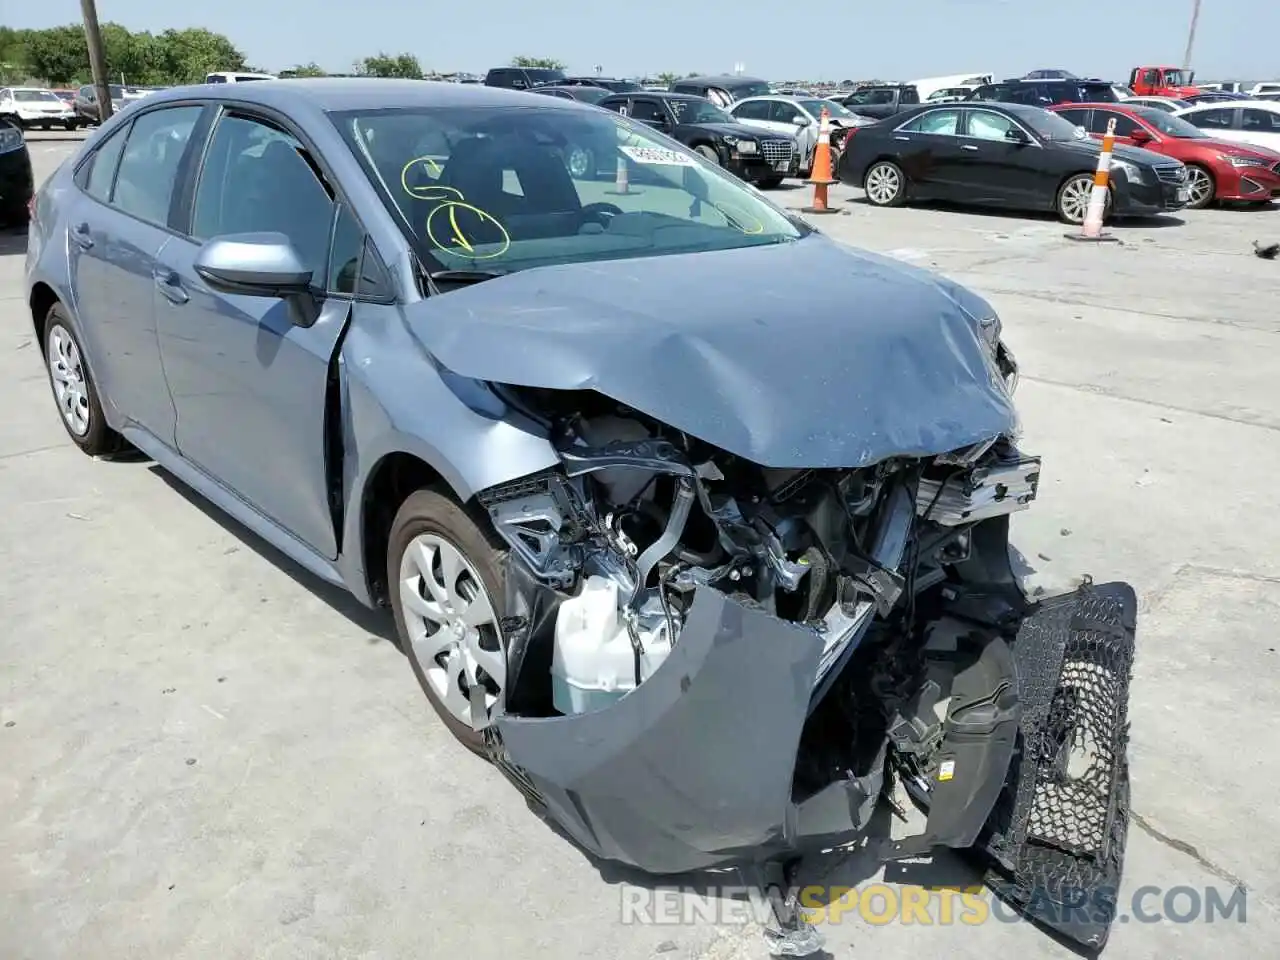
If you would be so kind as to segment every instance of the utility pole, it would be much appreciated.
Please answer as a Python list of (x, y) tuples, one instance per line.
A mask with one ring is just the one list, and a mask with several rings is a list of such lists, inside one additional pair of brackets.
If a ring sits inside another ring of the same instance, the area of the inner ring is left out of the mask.
[(1185, 52), (1183, 66), (1184, 70), (1191, 70), (1192, 54), (1196, 31), (1200, 12), (1201, 0), (1193, 0), (1193, 10)]
[(107, 71), (105, 53), (97, 14), (95, 0), (81, 0), (82, 12), (89, 58), (98, 103), (100, 123), (105, 123), (112, 113), (112, 102)]

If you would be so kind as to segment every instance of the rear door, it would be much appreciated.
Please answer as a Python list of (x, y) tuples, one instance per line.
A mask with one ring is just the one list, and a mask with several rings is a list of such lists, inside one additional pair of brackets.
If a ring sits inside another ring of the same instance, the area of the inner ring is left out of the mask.
[(1224, 106), (1190, 112), (1181, 117), (1215, 138), (1243, 142), (1243, 132), (1240, 128), (1240, 110), (1229, 106)]
[[(325, 402), (331, 362), (351, 311), (350, 299), (329, 294), (339, 288), (360, 243), (349, 240), (331, 264), (330, 244), (341, 222), (333, 188), (317, 174), (314, 160), (293, 131), (249, 111), (223, 112), (209, 138), (187, 225), (162, 251), (157, 313), (160, 347), (177, 414), (177, 446), (182, 455), (322, 556), (334, 559), (337, 549), (325, 471)], [(295, 325), (292, 305), (281, 298), (227, 294), (212, 290), (194, 271), (194, 261), (204, 242), (219, 235), (278, 231), (288, 238), (312, 273), (312, 291), (319, 304), (318, 318), (309, 327)], [(346, 236), (362, 233), (348, 213)]]
[(154, 295), (159, 254), (172, 238), (171, 224), (180, 172), (191, 163), (189, 145), (205, 108), (186, 104), (147, 111), (114, 131), (77, 170), (76, 181), (81, 190), (68, 213), (68, 252), (72, 296), (99, 388), (124, 420), (140, 426), (169, 446), (174, 442), (175, 415), (160, 358), (155, 324)]
[(939, 107), (919, 114), (893, 131), (891, 144), (897, 155), (897, 160), (912, 185), (914, 194), (919, 197), (949, 198), (956, 195), (961, 174), (960, 109), (955, 107)]

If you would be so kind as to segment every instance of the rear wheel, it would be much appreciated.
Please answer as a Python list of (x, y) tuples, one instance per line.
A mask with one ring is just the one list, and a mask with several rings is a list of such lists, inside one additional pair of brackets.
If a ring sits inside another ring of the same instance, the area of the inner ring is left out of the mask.
[(1210, 171), (1198, 164), (1187, 164), (1187, 181), (1189, 196), (1187, 207), (1191, 209), (1202, 209), (1209, 206), (1214, 200), (1216, 193), (1216, 183)]
[(505, 550), (484, 517), (476, 517), (439, 489), (422, 489), (409, 496), (396, 514), (390, 534), (387, 577), (398, 639), (429, 702), (451, 732), (473, 752), (484, 754), (484, 729), (491, 724), (494, 708), (504, 703), (508, 679), (505, 641), (500, 626), (504, 614)]
[(56, 303), (48, 312), (44, 333), (44, 349), (49, 380), (63, 425), (73, 442), (85, 453), (94, 456), (116, 453), (124, 446), (122, 438), (107, 425), (97, 391), (84, 358), (83, 351), (62, 306)]
[(904, 202), (906, 193), (906, 178), (900, 167), (891, 161), (878, 161), (869, 168), (864, 180), (864, 191), (868, 201), (874, 205), (884, 207), (900, 206)]

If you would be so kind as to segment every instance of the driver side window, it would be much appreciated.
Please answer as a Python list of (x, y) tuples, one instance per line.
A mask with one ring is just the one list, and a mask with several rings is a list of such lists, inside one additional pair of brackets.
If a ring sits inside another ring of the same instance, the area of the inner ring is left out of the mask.
[(986, 110), (973, 111), (969, 114), (967, 130), (968, 136), (979, 139), (986, 140), (1000, 141), (1005, 140), (1009, 132), (1016, 127), (1013, 121), (1001, 114)]
[(632, 103), (630, 114), (632, 119), (643, 122), (653, 122), (661, 125), (667, 123), (667, 115), (661, 105), (651, 100), (635, 99)]
[(330, 192), (318, 177), (303, 147), (294, 137), (282, 130), (249, 117), (230, 114), (221, 118), (212, 136), (196, 192), (191, 233), (198, 241), (234, 233), (275, 232), (285, 234), (318, 281), (323, 276), (334, 203)]

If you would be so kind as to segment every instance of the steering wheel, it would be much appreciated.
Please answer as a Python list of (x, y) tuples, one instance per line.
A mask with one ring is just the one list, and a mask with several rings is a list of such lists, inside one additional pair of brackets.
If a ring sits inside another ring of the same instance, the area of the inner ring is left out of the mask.
[(612, 217), (621, 215), (625, 212), (615, 204), (607, 202), (595, 202), (584, 205), (579, 212), (583, 222), (593, 220), (607, 227)]

